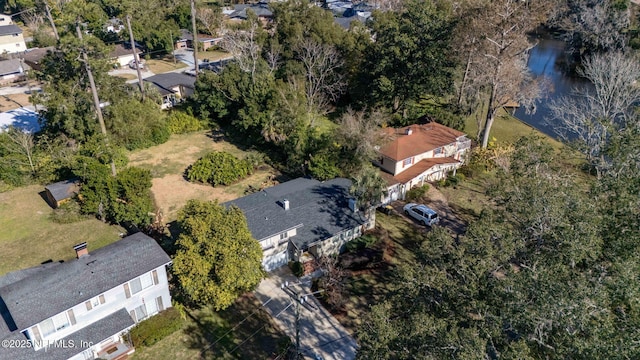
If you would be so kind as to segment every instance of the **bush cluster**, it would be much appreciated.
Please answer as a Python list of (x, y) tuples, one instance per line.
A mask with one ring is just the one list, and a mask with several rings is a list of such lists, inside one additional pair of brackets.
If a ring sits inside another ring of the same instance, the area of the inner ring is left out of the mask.
[(439, 186), (447, 187), (452, 186), (457, 186), (458, 184), (466, 179), (465, 175), (459, 172), (455, 175), (450, 175), (445, 179), (440, 180), (438, 183)]
[(254, 168), (250, 160), (241, 160), (229, 153), (225, 152), (212, 152), (199, 159), (187, 169), (187, 180), (194, 182), (210, 183), (212, 186), (223, 185), (229, 185), (249, 175), (253, 172)]
[(175, 110), (170, 113), (167, 120), (169, 129), (172, 134), (181, 134), (193, 132), (201, 130), (205, 127), (203, 123), (197, 118), (184, 112)]
[(304, 275), (304, 267), (302, 263), (298, 261), (290, 261), (288, 265), (290, 268), (292, 272), (296, 277), (300, 277)]
[(146, 320), (141, 322), (130, 331), (131, 339), (135, 347), (150, 347), (167, 336), (181, 329), (183, 325), (183, 320), (178, 310), (173, 308), (169, 308)]
[(411, 189), (406, 193), (405, 197), (407, 201), (414, 201), (423, 197), (427, 192), (429, 188), (429, 184), (423, 184), (425, 185), (419, 187), (415, 187)]
[(81, 221), (87, 218), (81, 214), (81, 210), (80, 206), (75, 198), (67, 201), (63, 203), (56, 209), (51, 213), (50, 218), (53, 222), (61, 224), (66, 224)]

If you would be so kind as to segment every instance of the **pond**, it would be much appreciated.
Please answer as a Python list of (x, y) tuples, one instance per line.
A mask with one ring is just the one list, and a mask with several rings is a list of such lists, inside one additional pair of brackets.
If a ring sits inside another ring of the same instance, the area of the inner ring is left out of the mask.
[(547, 121), (551, 114), (548, 105), (549, 101), (564, 96), (570, 95), (573, 88), (580, 87), (589, 86), (589, 82), (584, 79), (577, 76), (569, 71), (568, 66), (568, 57), (565, 51), (566, 47), (566, 43), (560, 40), (552, 38), (549, 34), (543, 34), (536, 37), (538, 43), (530, 52), (530, 56), (528, 60), (528, 69), (537, 77), (542, 76), (546, 77), (549, 83), (550, 89), (546, 92), (546, 96), (538, 100), (536, 104), (536, 112), (527, 115), (524, 108), (520, 108), (516, 110), (515, 115), (517, 118), (548, 135), (557, 138), (555, 130), (558, 127)]

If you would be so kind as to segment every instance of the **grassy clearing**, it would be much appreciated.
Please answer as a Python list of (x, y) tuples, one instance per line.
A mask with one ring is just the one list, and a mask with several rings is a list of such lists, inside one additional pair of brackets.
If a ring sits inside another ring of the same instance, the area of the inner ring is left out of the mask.
[(4, 95), (0, 96), (0, 111), (4, 112), (10, 110), (19, 108), (25, 106), (32, 105), (30, 101), (30, 94), (11, 94), (9, 95)]
[(94, 219), (90, 219), (75, 223), (67, 224), (56, 224), (48, 218), (53, 211), (39, 194), (45, 189), (41, 186), (35, 185), (0, 193), (0, 259), (0, 275), (12, 271), (35, 266), (49, 259), (56, 261), (61, 260), (68, 260), (76, 258), (72, 246), (87, 240), (90, 251), (102, 247), (119, 239), (119, 234), (125, 231), (117, 226), (111, 226)]
[(126, 80), (130, 80), (137, 79), (137, 76), (133, 74), (117, 74), (116, 77), (122, 78)]
[(230, 53), (222, 51), (215, 50), (213, 51), (199, 51), (198, 54), (198, 58), (199, 60), (203, 60), (207, 59), (211, 62), (214, 62), (219, 60), (229, 58), (233, 56)]
[[(137, 349), (133, 356), (133, 360), (154, 360), (221, 359), (266, 359), (273, 358), (282, 353), (289, 341), (285, 334), (279, 331), (268, 314), (264, 310), (258, 300), (251, 294), (245, 294), (226, 310), (219, 312), (215, 312), (208, 308), (190, 311), (184, 328), (148, 348)], [(241, 323), (244, 318), (248, 319)]]
[[(376, 215), (376, 228), (371, 234), (379, 239), (373, 250), (382, 253), (382, 260), (376, 263), (372, 262), (363, 269), (351, 269), (349, 277), (345, 280), (344, 293), (346, 297), (346, 303), (343, 311), (333, 313), (341, 324), (347, 328), (350, 332), (355, 333), (363, 318), (369, 311), (370, 306), (377, 303), (387, 296), (394, 281), (393, 269), (400, 263), (412, 263), (415, 259), (414, 251), (424, 237), (424, 228), (415, 226), (399, 215), (386, 215), (379, 212)], [(340, 258), (344, 258), (350, 254), (345, 254)]]
[(169, 141), (163, 144), (129, 154), (130, 165), (148, 169), (153, 173), (152, 190), (156, 203), (163, 212), (166, 221), (176, 220), (178, 210), (184, 206), (189, 199), (214, 200), (224, 202), (243, 196), (249, 187), (259, 188), (268, 183), (272, 177), (279, 174), (272, 168), (265, 165), (261, 167), (249, 177), (229, 186), (213, 187), (207, 184), (199, 184), (188, 182), (183, 175), (188, 166), (192, 164), (199, 158), (212, 151), (225, 151), (243, 159), (248, 153), (208, 131), (204, 131), (190, 134), (172, 135)]
[(145, 64), (149, 70), (156, 74), (163, 73), (183, 68), (185, 68), (187, 65), (179, 61), (174, 62), (172, 56), (167, 56), (161, 59), (153, 59), (147, 60)]

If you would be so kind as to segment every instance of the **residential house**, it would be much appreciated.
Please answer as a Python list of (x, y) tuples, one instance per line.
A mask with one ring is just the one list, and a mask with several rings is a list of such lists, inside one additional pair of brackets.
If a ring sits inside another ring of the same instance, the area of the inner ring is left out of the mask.
[(378, 150), (379, 156), (375, 164), (381, 168), (383, 178), (388, 182), (388, 195), (384, 203), (404, 198), (406, 192), (414, 186), (421, 186), (427, 181), (435, 181), (446, 177), (448, 173), (460, 167), (464, 161), (465, 155), (469, 150), (471, 143), (464, 133), (437, 123), (433, 122), (425, 124), (408, 126), (401, 128), (387, 128), (383, 130), (392, 140)]
[[(180, 36), (175, 43), (175, 49), (182, 49), (193, 48), (193, 37), (192, 33), (185, 29), (180, 29)], [(222, 37), (213, 37), (209, 35), (203, 34), (198, 34), (198, 42), (200, 45), (200, 49), (205, 51), (210, 48), (219, 44), (223, 39)]]
[(108, 20), (104, 26), (104, 30), (107, 32), (118, 33), (123, 30), (125, 29), (125, 27), (123, 23), (120, 19), (116, 18), (112, 18)]
[(12, 20), (12, 15), (0, 14), (0, 26), (14, 24)]
[(55, 51), (55, 47), (51, 46), (51, 47), (38, 48), (34, 48), (28, 49), (22, 54), (22, 58), (26, 64), (34, 70), (38, 70), (38, 71), (42, 69), (42, 62), (45, 56), (50, 52)]
[(4, 25), (0, 26), (0, 53), (12, 53), (21, 52), (26, 50), (26, 45), (24, 39), (22, 30), (17, 26), (13, 24), (8, 25)]
[(124, 334), (137, 323), (171, 306), (171, 300), (165, 267), (170, 263), (170, 258), (154, 240), (140, 232), (89, 253), (85, 243), (74, 246), (78, 259), (66, 262), (51, 262), (32, 268), (7, 274), (0, 278), (0, 339), (3, 345), (0, 349), (0, 359), (22, 360), (97, 359), (121, 359), (135, 350), (125, 339)]
[(195, 87), (195, 77), (185, 74), (168, 72), (168, 73), (158, 74), (144, 79), (144, 81), (148, 82), (154, 85), (162, 97), (163, 101), (161, 107), (164, 109), (170, 108), (178, 102), (193, 94)]
[(335, 254), (342, 251), (347, 242), (360, 236), (365, 230), (373, 228), (375, 224), (375, 212), (364, 213), (356, 208), (354, 199), (350, 198), (349, 191), (351, 180), (339, 178), (323, 182), (304, 178), (299, 178), (283, 183), (223, 204), (227, 206), (236, 206), (243, 211), (247, 219), (247, 223), (253, 237), (258, 240), (263, 250), (263, 267), (268, 272), (285, 265), (290, 261), (308, 262), (322, 255)]
[(79, 181), (76, 179), (71, 179), (53, 183), (45, 186), (45, 196), (47, 201), (52, 208), (58, 208), (62, 204), (77, 195), (79, 191)]
[(255, 4), (235, 4), (232, 10), (226, 10), (222, 12), (224, 13), (231, 22), (241, 22), (248, 19), (247, 11), (252, 11), (258, 18), (265, 27), (273, 18), (273, 12), (270, 10), (268, 1), (261, 1)]
[(26, 76), (26, 72), (30, 70), (29, 66), (25, 64), (19, 59), (10, 59), (6, 60), (0, 60), (0, 85), (5, 85), (14, 82), (24, 80)]
[[(124, 67), (129, 65), (134, 60), (134, 56), (131, 49), (130, 42), (125, 44), (119, 44), (115, 45), (114, 49), (109, 53), (109, 57), (113, 62), (119, 66)], [(140, 61), (140, 56), (141, 50), (136, 47), (135, 51)]]

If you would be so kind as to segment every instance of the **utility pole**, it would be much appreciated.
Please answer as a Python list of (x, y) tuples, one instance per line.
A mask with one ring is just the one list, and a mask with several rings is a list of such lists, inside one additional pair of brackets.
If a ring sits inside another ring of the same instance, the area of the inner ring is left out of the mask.
[(176, 65), (175, 48), (175, 43), (172, 36), (172, 32), (170, 29), (169, 33), (170, 37), (170, 44), (172, 48), (172, 54), (174, 65), (175, 68), (177, 64)]
[(191, 3), (191, 13), (192, 27), (193, 47), (194, 55), (195, 73), (196, 79), (197, 79), (199, 71), (197, 53), (198, 55), (198, 40), (197, 36), (196, 17), (196, 11), (195, 0), (191, 0), (190, 5)]
[(295, 303), (295, 331), (296, 353), (296, 359), (299, 359), (301, 354), (300, 339), (300, 322), (301, 312), (300, 305), (304, 305), (308, 310), (317, 310), (317, 308), (308, 302), (308, 297), (322, 292), (325, 290), (321, 290), (309, 293), (299, 293), (292, 289), (289, 285), (287, 280), (281, 287), (291, 298), (293, 303)]
[[(82, 44), (81, 52), (86, 71), (88, 76), (93, 97), (94, 104), (98, 118), (102, 134), (103, 134), (105, 143), (108, 147), (108, 140), (106, 128), (101, 109), (98, 95), (97, 90), (93, 76), (91, 68), (88, 61), (88, 57), (86, 52), (84, 48), (84, 44)], [(76, 29), (78, 37), (82, 43), (83, 41), (82, 33), (81, 31), (79, 21), (76, 21)], [(111, 164), (112, 175), (116, 177), (116, 169), (114, 161), (112, 157)]]
[(144, 90), (144, 86), (142, 77), (140, 69), (140, 63), (136, 49), (135, 42), (131, 26), (130, 20), (130, 16), (131, 15), (127, 14), (126, 18), (132, 51), (135, 65), (138, 77), (139, 86), (141, 94), (142, 101), (144, 101), (145, 95)]
[(58, 32), (50, 11), (50, 8), (48, 4), (45, 4), (45, 9), (47, 17), (52, 27), (56, 40), (58, 41), (60, 40)]

